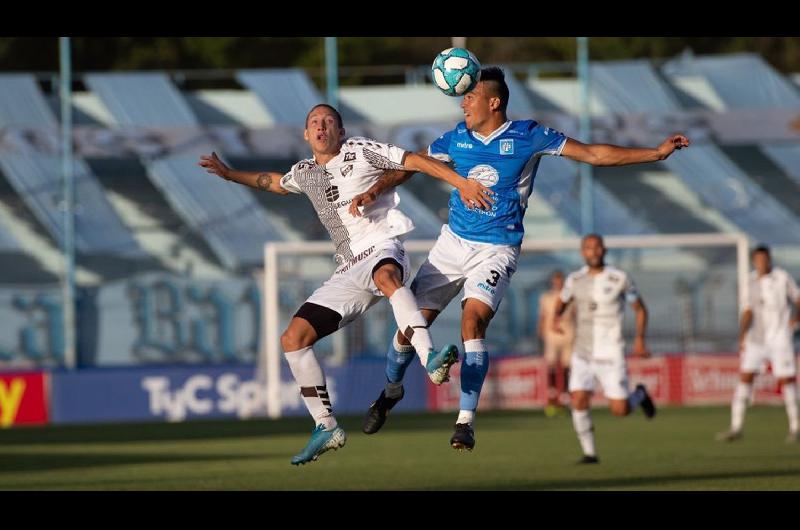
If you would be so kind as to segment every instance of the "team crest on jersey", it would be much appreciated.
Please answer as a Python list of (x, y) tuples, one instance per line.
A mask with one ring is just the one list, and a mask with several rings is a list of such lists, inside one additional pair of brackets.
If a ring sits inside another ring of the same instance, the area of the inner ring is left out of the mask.
[(495, 186), (499, 179), (499, 173), (495, 168), (487, 164), (481, 164), (473, 167), (468, 174), (468, 178), (477, 180), (480, 183), (487, 187)]
[(356, 154), (353, 152), (347, 152), (349, 153), (345, 153), (344, 160), (344, 162), (354, 161), (356, 158)]
[(514, 154), (514, 139), (501, 139), (499, 144), (500, 148), (500, 155), (509, 155)]
[(345, 177), (352, 172), (353, 168), (353, 164), (350, 164), (340, 169), (340, 174), (341, 172), (342, 177)]

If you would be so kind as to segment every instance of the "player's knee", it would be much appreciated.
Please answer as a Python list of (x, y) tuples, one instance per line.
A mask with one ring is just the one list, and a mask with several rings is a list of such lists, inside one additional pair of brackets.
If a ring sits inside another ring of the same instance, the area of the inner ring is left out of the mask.
[(477, 316), (469, 315), (465, 315), (462, 319), (461, 327), (462, 329), (462, 336), (464, 340), (470, 340), (484, 338), (485, 336), (485, 331), (489, 322)]
[(295, 328), (290, 325), (283, 333), (280, 338), (282, 347), (285, 353), (286, 352), (296, 351), (306, 347), (310, 346), (313, 342), (307, 333), (303, 333), (302, 331)]
[(571, 398), (572, 408), (576, 410), (585, 410), (589, 408), (589, 398), (587, 393), (583, 392), (574, 392)]

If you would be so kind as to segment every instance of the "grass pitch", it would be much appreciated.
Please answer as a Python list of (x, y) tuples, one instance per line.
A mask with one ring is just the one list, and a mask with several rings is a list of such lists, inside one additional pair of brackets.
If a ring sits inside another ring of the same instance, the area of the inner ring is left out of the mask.
[(580, 452), (569, 415), (548, 419), (540, 411), (478, 412), (476, 427), (476, 449), (461, 454), (448, 446), (456, 414), (392, 415), (380, 433), (370, 436), (360, 432), (361, 417), (338, 418), (349, 436), (345, 448), (322, 455), (318, 461), (300, 467), (290, 466), (290, 458), (305, 445), (313, 425), (309, 418), (269, 420), (70, 426), (0, 430), (0, 489), (67, 490), (493, 490), (800, 490), (800, 444), (786, 444), (787, 422), (783, 407), (756, 406), (748, 409), (744, 439), (735, 443), (714, 442), (714, 434), (729, 424), (729, 408), (661, 408), (654, 421), (647, 421), (640, 412), (626, 418), (614, 418), (605, 408), (592, 411), (600, 465), (576, 465)]

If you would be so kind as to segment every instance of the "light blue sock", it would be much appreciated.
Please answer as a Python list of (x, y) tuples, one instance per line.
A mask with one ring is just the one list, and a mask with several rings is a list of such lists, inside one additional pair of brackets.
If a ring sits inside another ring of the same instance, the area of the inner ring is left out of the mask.
[(645, 393), (643, 389), (637, 388), (629, 395), (628, 399), (629, 413), (633, 412), (641, 403), (645, 398)]
[[(460, 384), (461, 383), (460, 409), (462, 412), (476, 411), (481, 390), (489, 367), (489, 356), (482, 338), (464, 342), (465, 359), (461, 366)], [(466, 414), (465, 419), (472, 419), (473, 414)]]
[(415, 356), (415, 350), (413, 346), (409, 345), (400, 345), (397, 340), (397, 335), (395, 334), (387, 352), (386, 376), (389, 383), (399, 383), (403, 380), (406, 370), (413, 360)]

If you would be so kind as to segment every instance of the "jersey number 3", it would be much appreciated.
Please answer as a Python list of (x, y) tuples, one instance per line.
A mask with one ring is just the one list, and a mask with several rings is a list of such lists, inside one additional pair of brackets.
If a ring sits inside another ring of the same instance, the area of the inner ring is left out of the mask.
[(487, 284), (493, 287), (497, 287), (497, 282), (500, 276), (500, 272), (493, 270), (489, 271), (492, 275), (491, 279), (487, 278), (486, 281)]

